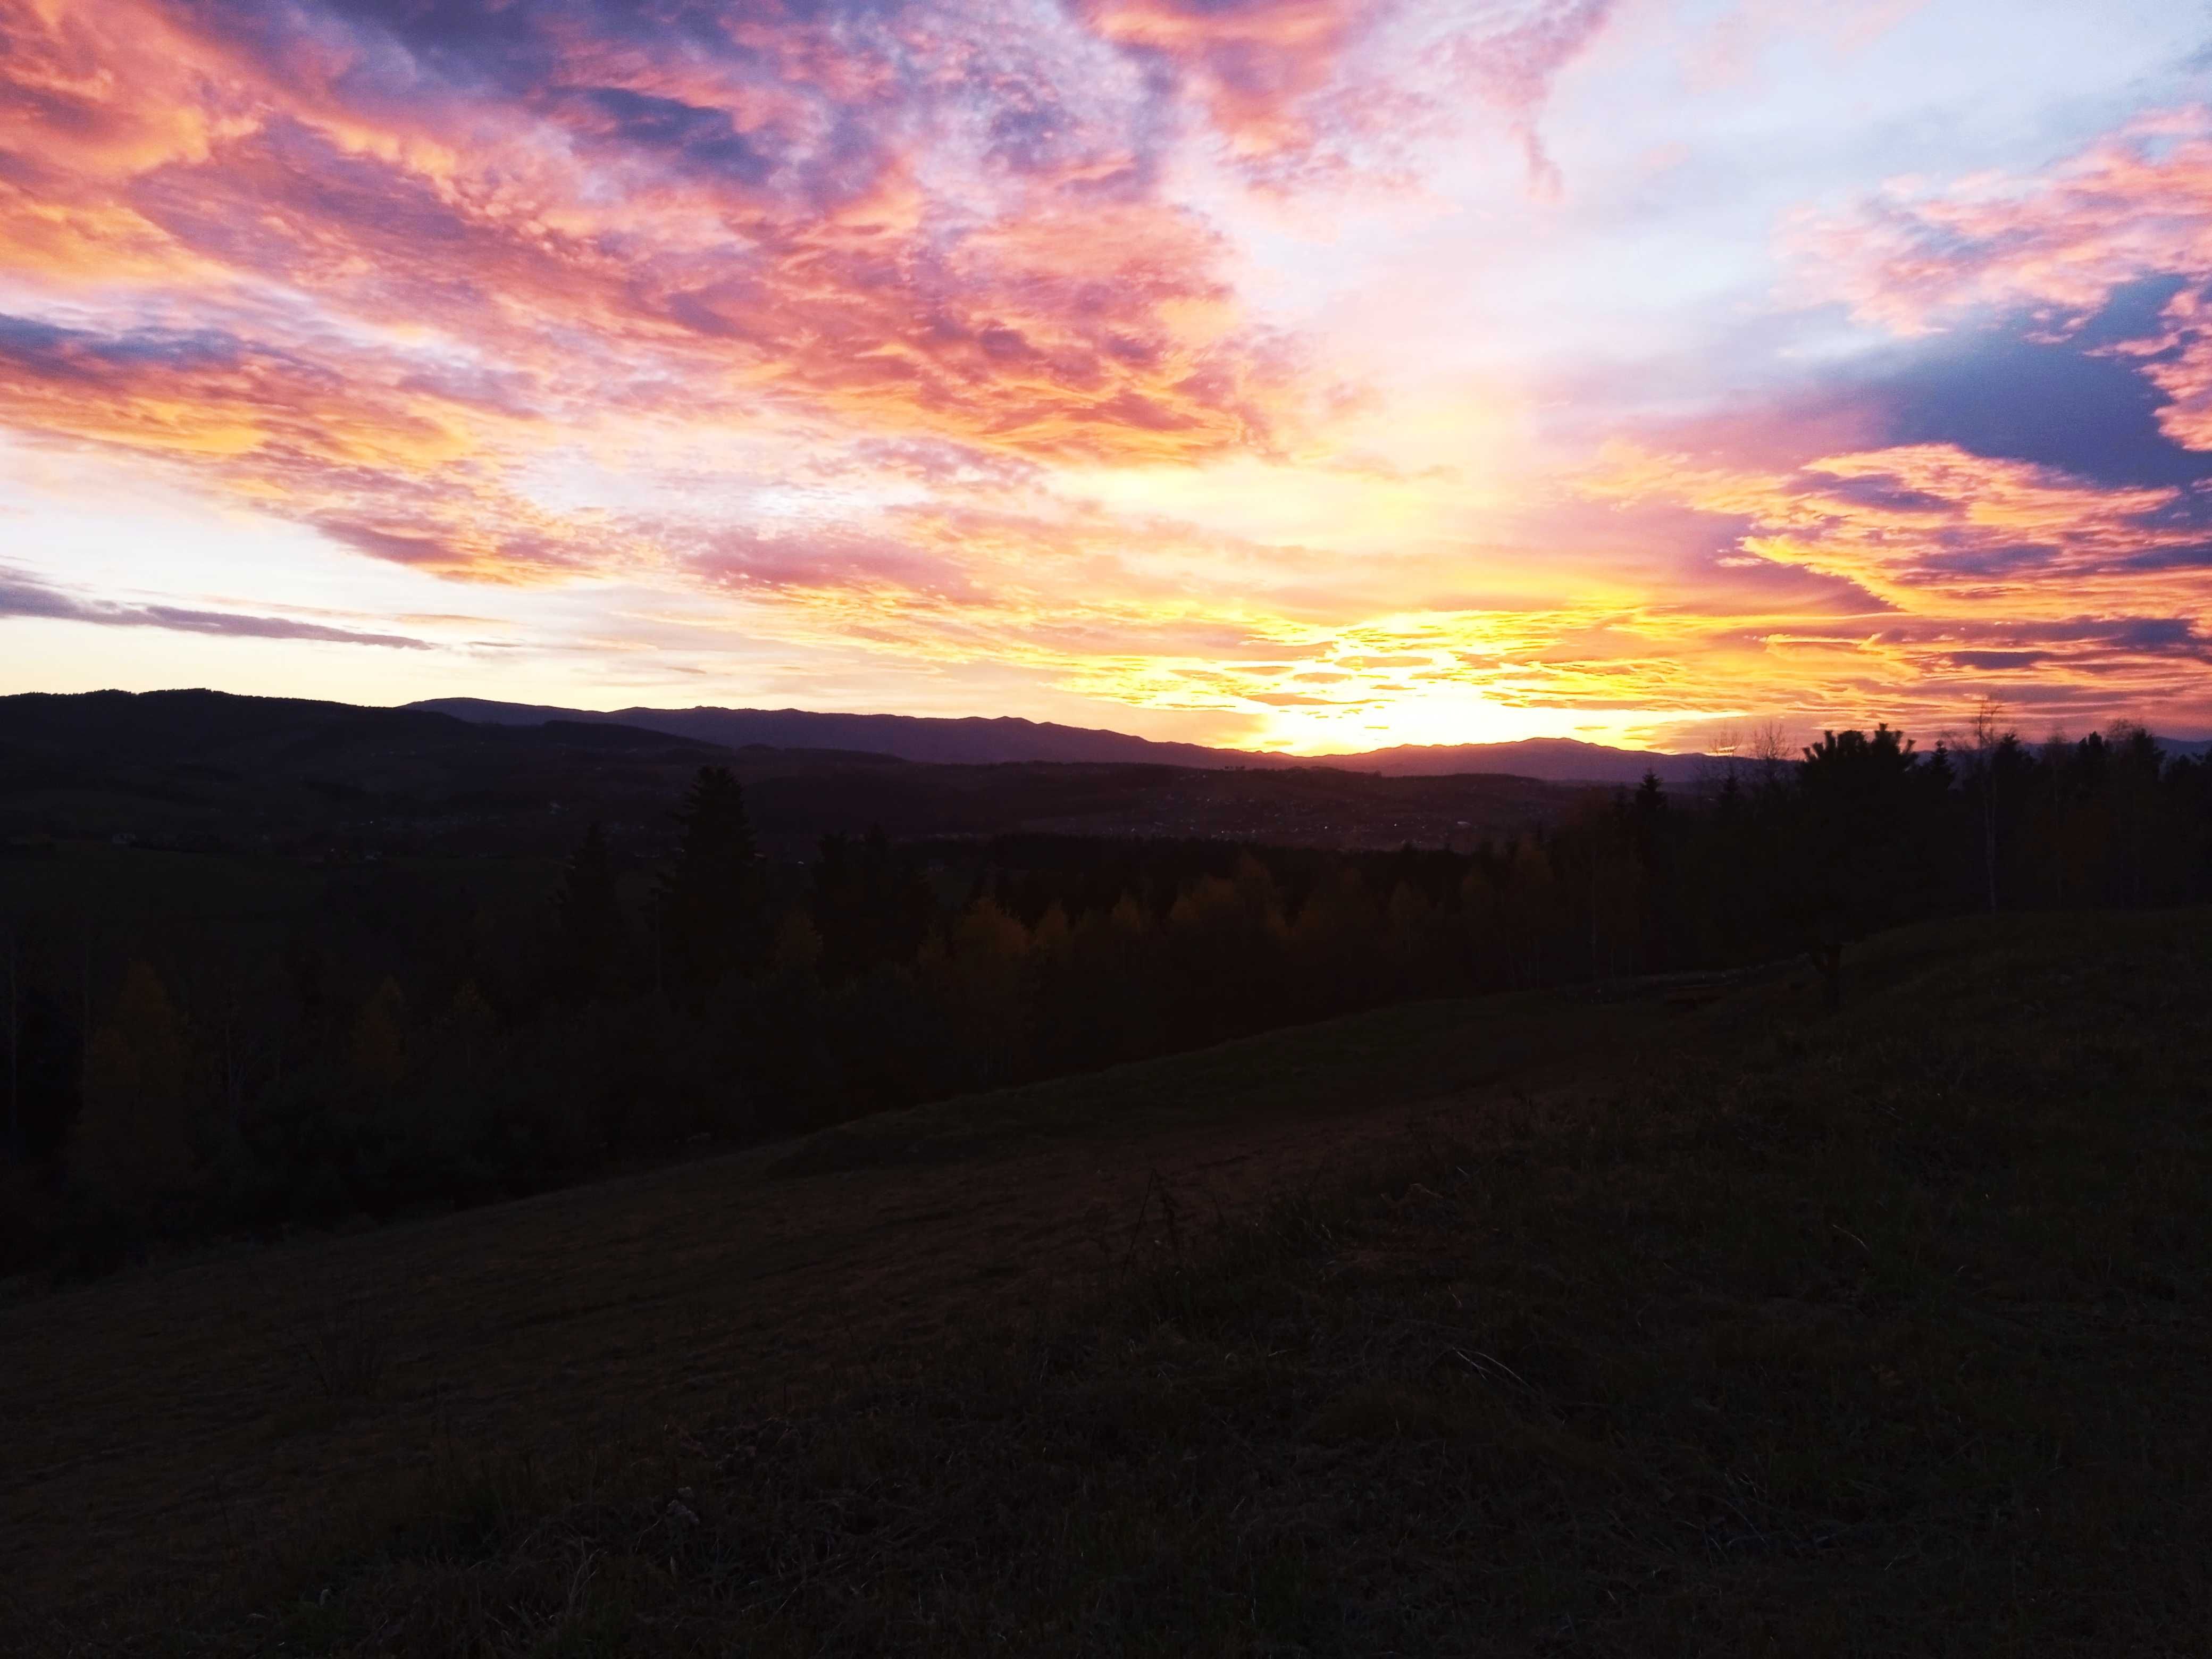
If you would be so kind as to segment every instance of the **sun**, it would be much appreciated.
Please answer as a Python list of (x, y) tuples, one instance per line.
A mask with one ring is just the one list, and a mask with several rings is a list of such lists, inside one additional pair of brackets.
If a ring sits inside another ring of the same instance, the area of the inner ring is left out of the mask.
[(1505, 703), (1470, 690), (1441, 688), (1408, 692), (1393, 690), (1364, 697), (1340, 686), (1340, 697), (1323, 706), (1304, 705), (1269, 709), (1258, 747), (1281, 752), (1315, 756), (1350, 753), (1400, 745), (1442, 745), (1504, 743), (1534, 738), (1565, 737), (1600, 743), (1626, 744), (1669, 717), (1659, 711), (1583, 709)]

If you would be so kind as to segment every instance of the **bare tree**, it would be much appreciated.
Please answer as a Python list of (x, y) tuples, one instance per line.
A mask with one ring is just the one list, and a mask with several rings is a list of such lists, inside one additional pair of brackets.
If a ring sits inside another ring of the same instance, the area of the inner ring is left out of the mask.
[(1741, 730), (1732, 722), (1717, 729), (1704, 746), (1706, 757), (1698, 766), (1694, 784), (1695, 793), (1701, 799), (1709, 801), (1718, 796), (1729, 781), (1741, 782), (1740, 772), (1744, 750)]
[(1753, 726), (1747, 740), (1748, 752), (1759, 767), (1762, 781), (1770, 787), (1778, 782), (1788, 766), (1797, 757), (1781, 720), (1771, 717)]

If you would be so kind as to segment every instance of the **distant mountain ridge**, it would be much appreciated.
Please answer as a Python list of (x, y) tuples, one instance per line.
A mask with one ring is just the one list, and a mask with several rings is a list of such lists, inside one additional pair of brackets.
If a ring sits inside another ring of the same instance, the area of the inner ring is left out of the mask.
[(909, 761), (956, 764), (1036, 762), (1156, 764), (1208, 769), (1321, 766), (1401, 776), (1497, 773), (1557, 782), (1632, 784), (1651, 769), (1670, 786), (1692, 782), (1707, 756), (1619, 749), (1565, 738), (1531, 738), (1510, 743), (1397, 746), (1364, 753), (1296, 757), (1149, 739), (1103, 729), (1082, 728), (1009, 716), (957, 718), (696, 707), (685, 709), (628, 708), (603, 712), (459, 698), (438, 698), (408, 705), (477, 723), (509, 726), (574, 721), (616, 724), (738, 748), (751, 745), (869, 751)]
[(1279, 757), (1249, 756), (1191, 744), (1156, 741), (1111, 732), (1073, 727), (1011, 716), (955, 718), (696, 707), (684, 709), (629, 708), (603, 712), (462, 698), (439, 698), (407, 706), (487, 725), (526, 726), (558, 720), (616, 724), (736, 748), (750, 746), (844, 750), (931, 763), (985, 764), (1013, 762), (1143, 763), (1212, 769), (1235, 764), (1283, 764)]
[[(495, 708), (507, 720), (467, 720), (434, 708), (397, 708), (177, 690), (0, 696), (0, 852), (53, 842), (108, 841), (172, 852), (258, 851), (349, 862), (398, 855), (567, 858), (586, 823), (598, 823), (623, 856), (650, 861), (666, 850), (674, 808), (703, 763), (726, 766), (741, 780), (760, 848), (778, 863), (805, 864), (826, 835), (884, 834), (910, 842), (1031, 835), (1385, 849), (1510, 837), (1557, 820), (1580, 796), (1577, 787), (1503, 774), (1395, 776), (1340, 766), (1245, 763), (1232, 751), (1195, 750), (1212, 765), (1160, 764), (1159, 744), (1133, 749), (1139, 761), (1103, 759), (1095, 741), (1088, 760), (932, 763), (858, 749), (774, 746), (743, 740), (763, 731), (721, 725), (732, 744), (550, 709)], [(855, 736), (852, 722), (824, 726), (803, 720), (769, 729), (775, 736)], [(1000, 744), (1034, 728), (984, 721), (965, 727)]]
[(1316, 757), (1320, 763), (1345, 765), (1398, 776), (1500, 772), (1556, 782), (1634, 784), (1651, 771), (1666, 785), (1692, 784), (1715, 759), (1705, 754), (1626, 750), (1570, 738), (1539, 738), (1509, 742), (1449, 745), (1400, 745), (1350, 756)]

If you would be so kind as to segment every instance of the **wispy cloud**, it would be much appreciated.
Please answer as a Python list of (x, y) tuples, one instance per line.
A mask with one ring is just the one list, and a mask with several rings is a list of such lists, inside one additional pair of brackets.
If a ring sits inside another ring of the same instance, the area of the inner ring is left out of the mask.
[(149, 628), (187, 633), (244, 638), (294, 640), (416, 650), (433, 649), (428, 641), (406, 635), (343, 629), (283, 617), (198, 610), (166, 605), (106, 601), (69, 592), (0, 565), (0, 618), (40, 618), (122, 628)]

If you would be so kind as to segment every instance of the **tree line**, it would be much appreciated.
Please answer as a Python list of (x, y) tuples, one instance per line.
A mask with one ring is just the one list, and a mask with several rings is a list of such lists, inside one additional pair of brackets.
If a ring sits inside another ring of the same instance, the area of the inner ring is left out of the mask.
[(1972, 909), (2199, 902), (2212, 897), (2212, 762), (2168, 756), (2136, 728), (2038, 745), (1984, 728), (1970, 745), (1924, 750), (1887, 727), (1829, 733), (1794, 759), (1722, 763), (1696, 789), (1593, 791), (1559, 823), (1460, 852), (1407, 847), (1393, 853), (1044, 836), (898, 845), (881, 835), (826, 838), (809, 866), (773, 866), (757, 855), (737, 781), (705, 768), (678, 807), (666, 857), (627, 860), (592, 827), (560, 872), (490, 883), (465, 869), (368, 867), (330, 877), (307, 907), (225, 925), (119, 921), (94, 931), (64, 910), (25, 906), (6, 920), (5, 1124), (0, 1140), (0, 1265), (106, 1266), (153, 1239), (315, 1224), (528, 1191), (685, 1146), (788, 1133), (879, 1109), (1109, 1065), (1393, 1001), (1736, 965), (1802, 953), (1840, 1000), (1853, 938), (1904, 921)]

